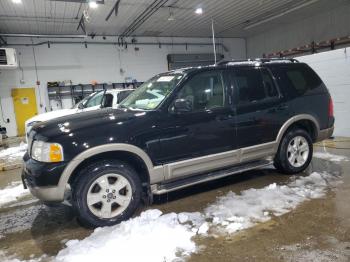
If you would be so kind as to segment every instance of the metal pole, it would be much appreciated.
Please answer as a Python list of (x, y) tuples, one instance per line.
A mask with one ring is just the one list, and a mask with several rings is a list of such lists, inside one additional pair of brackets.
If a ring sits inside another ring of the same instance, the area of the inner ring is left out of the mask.
[(214, 25), (214, 21), (212, 18), (212, 37), (213, 47), (214, 53), (214, 57), (215, 65), (217, 61), (216, 52), (215, 36)]

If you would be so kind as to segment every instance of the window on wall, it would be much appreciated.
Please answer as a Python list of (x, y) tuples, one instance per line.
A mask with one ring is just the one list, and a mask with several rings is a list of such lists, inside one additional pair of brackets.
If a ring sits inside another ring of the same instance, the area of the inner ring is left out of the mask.
[(185, 99), (190, 102), (192, 107), (192, 111), (197, 111), (206, 110), (224, 107), (225, 103), (225, 97), (224, 86), (222, 77), (221, 72), (214, 71), (210, 71), (197, 74), (186, 83), (179, 93), (177, 98)]
[(238, 104), (248, 104), (263, 101), (269, 98), (278, 97), (278, 92), (271, 76), (267, 70), (265, 69), (260, 70), (259, 68), (242, 68), (240, 69), (235, 69), (234, 77), (238, 95)]

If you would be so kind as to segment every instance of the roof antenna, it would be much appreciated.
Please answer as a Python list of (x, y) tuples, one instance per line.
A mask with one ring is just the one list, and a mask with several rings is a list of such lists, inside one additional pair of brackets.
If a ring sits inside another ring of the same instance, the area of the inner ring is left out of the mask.
[(213, 48), (214, 52), (214, 56), (215, 66), (217, 62), (216, 51), (215, 36), (214, 25), (214, 21), (215, 20), (211, 19), (212, 35)]

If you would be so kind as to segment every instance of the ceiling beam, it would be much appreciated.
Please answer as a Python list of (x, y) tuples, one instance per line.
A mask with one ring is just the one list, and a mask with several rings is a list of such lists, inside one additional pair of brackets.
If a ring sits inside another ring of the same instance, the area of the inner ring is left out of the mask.
[(81, 19), (80, 18), (78, 26), (76, 30), (78, 31), (80, 27), (85, 34), (86, 34), (85, 22), (84, 18), (84, 14), (82, 14)]
[[(87, 0), (49, 0), (53, 2), (57, 1), (60, 2), (64, 2), (79, 3), (88, 3), (91, 1)], [(93, 0), (98, 4), (104, 4), (104, 0)]]
[(0, 46), (4, 46), (7, 45), (7, 41), (1, 36), (0, 37)]
[(135, 18), (135, 19), (123, 32), (119, 38), (123, 43), (123, 38), (129, 36), (134, 32), (147, 20), (157, 11), (166, 4), (169, 0), (154, 0), (139, 16)]
[(108, 21), (114, 10), (115, 16), (116, 16), (118, 15), (119, 5), (121, 1), (122, 0), (117, 0), (115, 4), (111, 10), (110, 11), (105, 20), (106, 21)]
[(28, 34), (12, 34), (0, 33), (0, 37), (20, 37), (20, 38), (24, 37), (28, 37), (33, 38), (31, 37), (38, 38), (85, 38), (88, 36), (86, 35), (65, 34)]

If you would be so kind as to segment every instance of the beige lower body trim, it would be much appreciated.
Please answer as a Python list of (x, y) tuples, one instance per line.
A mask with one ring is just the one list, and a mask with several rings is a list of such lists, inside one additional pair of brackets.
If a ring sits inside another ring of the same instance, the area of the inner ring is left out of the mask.
[(53, 187), (55, 186), (51, 187), (29, 187), (29, 189), (32, 195), (43, 201), (52, 202), (62, 202), (64, 199), (65, 187), (63, 188), (59, 186)]
[(316, 141), (318, 142), (329, 138), (331, 137), (334, 131), (334, 125), (333, 127), (326, 129), (321, 130), (318, 132), (318, 136)]
[[(271, 142), (258, 145), (216, 154), (209, 155), (187, 160), (172, 163), (164, 165), (164, 173), (165, 181), (185, 177), (215, 170), (227, 167), (241, 163), (259, 159), (266, 158), (275, 154), (277, 150), (276, 142)], [(157, 183), (151, 179), (151, 184)]]

